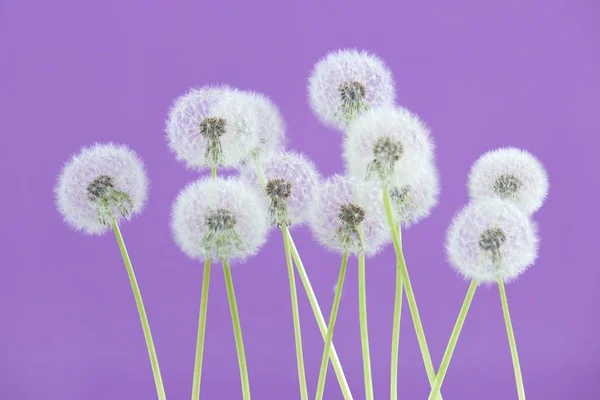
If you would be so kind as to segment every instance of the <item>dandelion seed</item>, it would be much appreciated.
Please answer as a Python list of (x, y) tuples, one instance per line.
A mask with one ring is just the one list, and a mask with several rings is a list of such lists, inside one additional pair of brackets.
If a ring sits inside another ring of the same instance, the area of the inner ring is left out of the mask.
[(60, 174), (55, 190), (56, 204), (65, 221), (76, 230), (80, 230), (87, 234), (101, 234), (111, 229), (112, 220), (120, 221), (126, 219), (142, 211), (147, 197), (148, 179), (142, 162), (134, 151), (123, 145), (110, 144), (98, 144), (84, 148), (67, 163)]
[(340, 50), (330, 53), (317, 63), (309, 79), (309, 96), (310, 104), (314, 112), (325, 125), (344, 131), (348, 124), (366, 110), (382, 105), (393, 105), (395, 97), (395, 91), (393, 79), (391, 72), (381, 59), (364, 51), (350, 50)]

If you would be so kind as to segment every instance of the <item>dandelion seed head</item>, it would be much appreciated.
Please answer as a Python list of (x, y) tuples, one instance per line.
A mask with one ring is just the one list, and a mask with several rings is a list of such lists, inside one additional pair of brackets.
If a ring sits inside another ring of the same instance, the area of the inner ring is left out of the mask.
[(326, 125), (339, 130), (344, 131), (351, 121), (368, 109), (383, 105), (390, 105), (394, 103), (395, 97), (395, 91), (392, 73), (381, 59), (364, 51), (350, 50), (338, 50), (328, 54), (316, 64), (309, 79), (309, 101), (312, 109), (319, 119)]
[(102, 234), (109, 230), (114, 218), (118, 222), (124, 219), (128, 220), (134, 215), (142, 211), (146, 200), (149, 182), (142, 162), (136, 153), (125, 146), (110, 143), (106, 144), (97, 144), (84, 148), (66, 163), (59, 177), (55, 190), (55, 196), (57, 208), (67, 223), (76, 230), (92, 235)]
[(388, 184), (394, 175), (400, 175), (400, 179), (409, 180), (420, 173), (433, 158), (434, 148), (428, 128), (417, 116), (403, 107), (377, 107), (366, 112), (356, 119), (349, 127), (344, 146), (344, 156), (349, 174), (357, 180), (367, 180), (382, 185)]
[(361, 182), (356, 182), (345, 176), (334, 175), (318, 185), (309, 208), (309, 221), (312, 233), (319, 242), (327, 248), (335, 252), (342, 253), (346, 251), (356, 254), (363, 252), (368, 256), (374, 255), (384, 247), (389, 241), (390, 236), (381, 198), (381, 191), (374, 186)]
[(184, 162), (187, 167), (193, 169), (199, 169), (207, 167), (235, 167), (251, 156), (252, 151), (259, 146), (259, 130), (261, 126), (254, 105), (254, 98), (236, 89), (226, 86), (208, 86), (197, 89), (192, 89), (186, 94), (176, 99), (170, 111), (166, 126), (167, 138), (170, 147), (178, 160)]
[(453, 221), (447, 233), (446, 248), (450, 263), (461, 275), (467, 279), (490, 283), (497, 281), (499, 277), (508, 282), (514, 280), (533, 264), (537, 256), (538, 247), (537, 228), (528, 215), (514, 204), (498, 199), (486, 199), (473, 202), (460, 211)]
[(218, 261), (225, 259), (234, 260), (243, 260), (257, 253), (266, 240), (268, 228), (266, 208), (266, 204), (251, 186), (239, 179), (219, 177), (215, 179), (205, 178), (195, 181), (182, 190), (173, 204), (171, 223), (174, 239), (182, 251), (190, 257), (202, 260), (211, 259)]
[(240, 94), (246, 98), (248, 105), (255, 114), (257, 122), (258, 144), (255, 148), (251, 150), (252, 155), (256, 157), (265, 158), (283, 150), (285, 141), (285, 134), (286, 128), (284, 120), (277, 106), (265, 95), (255, 92), (245, 91)]
[(471, 198), (476, 199), (493, 197), (512, 202), (528, 214), (532, 214), (540, 208), (546, 199), (549, 187), (547, 174), (541, 163), (529, 152), (515, 148), (507, 147), (485, 153), (474, 164), (468, 177), (468, 187)]

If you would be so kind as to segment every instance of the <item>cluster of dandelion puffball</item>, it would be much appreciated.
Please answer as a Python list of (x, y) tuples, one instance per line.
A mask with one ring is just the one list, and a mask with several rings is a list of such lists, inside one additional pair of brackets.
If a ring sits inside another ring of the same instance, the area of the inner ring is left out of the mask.
[(462, 209), (454, 219), (447, 233), (446, 247), (450, 263), (464, 278), (484, 282), (494, 282), (500, 279), (507, 282), (514, 280), (533, 264), (537, 256), (538, 241), (536, 224), (532, 221), (531, 214), (541, 207), (547, 195), (549, 185), (546, 173), (540, 162), (528, 152), (514, 148), (503, 148), (483, 154), (474, 164), (468, 177), (468, 187), (472, 202)]

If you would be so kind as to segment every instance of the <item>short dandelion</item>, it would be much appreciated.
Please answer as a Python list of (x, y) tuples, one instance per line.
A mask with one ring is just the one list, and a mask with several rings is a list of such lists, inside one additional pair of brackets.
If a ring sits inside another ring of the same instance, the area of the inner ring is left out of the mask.
[(129, 278), (140, 318), (151, 363), (158, 396), (161, 400), (166, 399), (161, 374), (148, 320), (135, 274), (119, 228), (119, 223), (141, 212), (147, 199), (148, 179), (142, 162), (136, 153), (125, 146), (111, 143), (107, 144), (98, 144), (84, 148), (67, 162), (60, 175), (55, 189), (56, 205), (64, 220), (74, 229), (90, 235), (100, 235), (113, 228)]

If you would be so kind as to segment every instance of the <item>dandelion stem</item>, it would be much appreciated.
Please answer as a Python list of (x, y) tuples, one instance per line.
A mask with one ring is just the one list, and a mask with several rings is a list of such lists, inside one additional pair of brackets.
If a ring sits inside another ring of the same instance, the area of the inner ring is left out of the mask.
[(403, 289), (402, 280), (398, 265), (397, 264), (396, 273), (396, 287), (394, 307), (394, 314), (393, 325), (392, 342), (391, 369), (390, 400), (397, 400), (398, 365), (399, 344), (400, 334), (400, 326), (402, 305)]
[(142, 297), (128, 253), (117, 221), (113, 219), (112, 223), (114, 231), (129, 278), (135, 300), (140, 318), (148, 351), (150, 359), (157, 392), (159, 400), (166, 400), (166, 396), (159, 367), (158, 360), (152, 337), (148, 320), (143, 303)]
[(366, 289), (365, 268), (365, 256), (362, 251), (358, 256), (358, 279), (359, 291), (358, 295), (359, 299), (359, 315), (363, 361), (364, 377), (366, 400), (373, 400), (373, 393), (370, 356), (369, 347), (367, 315)]
[[(327, 330), (327, 326), (318, 302), (300, 256), (290, 232), (289, 229), (287, 233), (292, 253), (299, 275), (301, 279), (311, 306), (321, 334), (324, 340), (326, 339)], [(330, 352), (330, 358), (345, 400), (353, 400), (351, 392), (336, 351), (332, 341)]]
[(437, 394), (438, 395), (442, 385), (460, 334), (478, 284), (477, 281), (473, 280), (470, 285), (458, 316), (439, 368), (436, 378), (429, 395), (428, 399), (433, 400)]
[(526, 398), (520, 365), (514, 333), (510, 316), (506, 293), (503, 280), (499, 277), (498, 284), (506, 327), (511, 353), (519, 400), (525, 400)]
[(229, 262), (226, 258), (223, 262), (223, 267), (231, 315), (235, 338), (236, 347), (238, 358), (243, 396), (243, 400), (250, 400), (250, 387), (244, 348), (241, 328), (237, 306)]
[[(402, 249), (401, 233), (401, 229), (397, 229), (397, 226), (394, 220), (388, 187), (384, 187), (383, 192), (383, 200), (388, 221), (396, 254), (398, 272), (401, 274), (401, 278), (406, 291), (406, 295), (420, 349), (430, 385), (433, 385), (436, 376), (426, 340), (416, 301), (408, 273)], [(441, 400), (441, 394), (437, 398)]]
[(216, 166), (212, 166), (211, 169), (211, 177), (213, 180), (216, 179), (217, 174), (217, 170)]
[(329, 355), (333, 337), (334, 329), (340, 302), (343, 284), (344, 282), (348, 258), (348, 253), (344, 251), (338, 281), (336, 286), (336, 290), (325, 339), (324, 350), (321, 362), (320, 370), (316, 395), (316, 400), (322, 400), (324, 391)]
[(211, 265), (211, 259), (205, 260), (204, 269), (203, 282), (201, 292), (201, 296), (199, 316), (197, 339), (194, 369), (192, 393), (192, 400), (199, 400), (203, 358), (206, 321), (208, 299)]
[(287, 227), (284, 223), (281, 227), (283, 237), (286, 261), (288, 271), (290, 290), (294, 330), (296, 354), (300, 392), (302, 400), (307, 400), (308, 396), (305, 372), (301, 332), (299, 313), (297, 293), (295, 278), (289, 241), (289, 232)]

